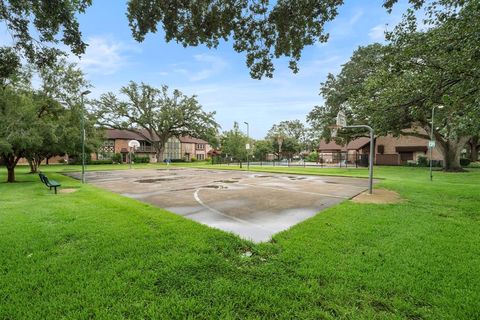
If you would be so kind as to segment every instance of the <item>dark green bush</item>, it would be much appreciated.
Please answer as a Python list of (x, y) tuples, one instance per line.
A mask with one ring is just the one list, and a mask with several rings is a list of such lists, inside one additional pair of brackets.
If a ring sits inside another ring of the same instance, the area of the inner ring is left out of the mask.
[(150, 162), (150, 158), (147, 156), (140, 156), (134, 155), (133, 159), (134, 163), (148, 163)]
[(185, 159), (171, 159), (171, 161), (172, 163), (177, 162), (178, 163), (182, 162), (186, 162)]
[(467, 158), (461, 158), (460, 161), (460, 165), (463, 167), (469, 166), (469, 165), (471, 162), (471, 160)]
[(91, 160), (89, 164), (92, 165), (110, 164), (114, 163), (113, 162), (111, 159), (109, 160)]
[[(82, 159), (81, 155), (73, 155), (69, 157), (69, 161), (68, 164), (71, 165), (81, 165), (82, 163)], [(85, 154), (85, 164), (90, 164), (92, 160), (91, 159), (91, 155), (89, 154)]]
[(311, 152), (305, 159), (305, 161), (310, 162), (317, 162), (318, 160), (318, 153), (315, 151)]
[(417, 165), (420, 167), (427, 167), (429, 164), (427, 157), (423, 156), (419, 156), (417, 159)]
[(112, 156), (111, 160), (112, 158), (113, 163), (122, 163), (122, 154), (120, 153), (116, 153)]

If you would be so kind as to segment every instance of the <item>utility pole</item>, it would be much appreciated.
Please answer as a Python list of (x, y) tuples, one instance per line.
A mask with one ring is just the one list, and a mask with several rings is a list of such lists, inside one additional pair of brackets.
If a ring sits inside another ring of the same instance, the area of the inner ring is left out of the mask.
[(81, 133), (82, 153), (82, 170), (81, 179), (82, 183), (85, 183), (85, 111), (84, 100), (84, 96), (89, 94), (92, 92), (88, 90), (87, 90), (81, 93)]
[(431, 122), (431, 126), (430, 139), (428, 147), (429, 147), (430, 159), (430, 181), (433, 181), (432, 162), (433, 163), (432, 159), (433, 151), (434, 147), (435, 149), (434, 130), (434, 112), (436, 107), (438, 107), (438, 109), (442, 109), (443, 107), (443, 105), (438, 105), (440, 106), (434, 106), (432, 107)]
[(247, 137), (248, 141), (246, 145), (247, 155), (247, 170), (249, 170), (249, 160), (250, 146), (249, 129), (249, 123), (247, 122), (243, 122), (246, 124), (247, 128)]

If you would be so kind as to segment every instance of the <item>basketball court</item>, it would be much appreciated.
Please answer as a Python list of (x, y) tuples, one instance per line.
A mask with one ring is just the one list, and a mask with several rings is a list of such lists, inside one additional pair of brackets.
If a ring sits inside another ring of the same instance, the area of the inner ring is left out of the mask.
[[(356, 178), (260, 173), (241, 171), (215, 170), (182, 168), (171, 169), (141, 169), (86, 172), (86, 182), (110, 191), (160, 207), (203, 224), (236, 234), (243, 238), (257, 242), (268, 241), (273, 235), (315, 215), (320, 211), (347, 199), (354, 197), (368, 188), (368, 180)], [(79, 179), (81, 173), (68, 173), (69, 176)]]

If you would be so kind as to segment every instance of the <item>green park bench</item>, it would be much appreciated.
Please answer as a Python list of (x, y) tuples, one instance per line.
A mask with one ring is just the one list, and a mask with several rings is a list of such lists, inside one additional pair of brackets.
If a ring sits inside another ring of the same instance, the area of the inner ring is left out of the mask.
[(61, 185), (60, 183), (54, 180), (52, 180), (48, 179), (48, 177), (42, 173), (39, 173), (40, 180), (51, 190), (53, 187), (55, 191), (55, 194), (57, 194), (57, 187), (60, 187)]

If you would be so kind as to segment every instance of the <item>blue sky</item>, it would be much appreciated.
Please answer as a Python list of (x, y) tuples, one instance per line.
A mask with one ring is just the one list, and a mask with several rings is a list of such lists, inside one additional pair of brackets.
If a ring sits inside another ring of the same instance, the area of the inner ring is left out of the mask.
[(165, 43), (162, 32), (148, 35), (144, 42), (138, 43), (132, 39), (126, 16), (126, 4), (117, 0), (97, 0), (79, 19), (83, 36), (89, 47), (79, 63), (94, 87), (91, 97), (96, 98), (102, 93), (109, 91), (118, 92), (119, 88), (131, 80), (142, 81), (155, 86), (168, 85), (171, 89), (176, 88), (189, 95), (195, 94), (205, 110), (217, 112), (216, 119), (225, 131), (230, 129), (234, 121), (250, 123), (250, 133), (255, 138), (263, 138), (270, 127), (275, 123), (285, 120), (299, 119), (304, 121), (307, 114), (314, 106), (322, 103), (322, 99), (318, 94), (320, 85), (328, 73), (337, 73), (358, 46), (378, 41), (383, 41), (385, 28), (391, 29), (400, 20), (401, 14), (406, 7), (404, 3), (396, 6), (393, 14), (388, 14), (382, 6), (382, 0), (349, 0), (342, 6), (336, 19), (326, 25), (331, 37), (328, 43), (311, 46), (304, 50), (299, 73), (295, 75), (288, 69), (288, 62), (284, 59), (275, 61), (276, 72), (273, 79), (254, 80), (250, 78), (244, 55), (234, 52), (231, 43), (222, 43), (218, 49), (209, 49), (203, 46), (185, 48), (173, 42)]

